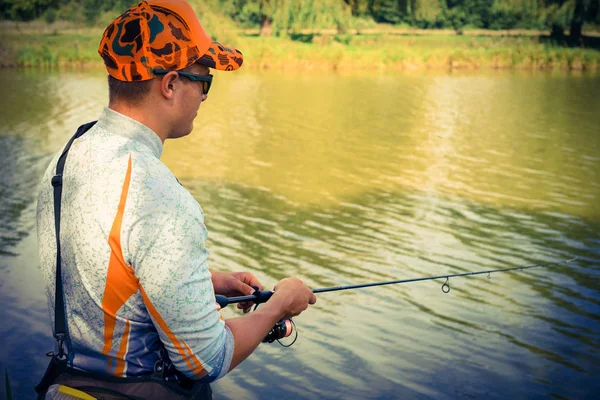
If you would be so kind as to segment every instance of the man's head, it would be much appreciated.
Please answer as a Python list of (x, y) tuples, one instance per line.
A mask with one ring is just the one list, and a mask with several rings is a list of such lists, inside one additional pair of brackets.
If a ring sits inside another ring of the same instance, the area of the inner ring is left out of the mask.
[[(102, 57), (109, 75), (109, 85), (110, 107), (126, 104), (130, 108), (146, 108), (150, 112), (165, 112), (163, 119), (170, 121), (197, 102), (198, 106), (206, 97), (206, 89), (210, 87), (209, 68), (226, 71), (237, 70), (243, 64), (243, 56), (238, 50), (224, 46), (213, 40), (207, 35), (190, 5), (183, 0), (146, 0), (132, 7), (114, 20), (105, 30), (98, 51)], [(159, 109), (149, 110), (148, 103)], [(189, 100), (179, 95), (192, 95)], [(179, 132), (173, 135), (180, 136), (188, 134)], [(193, 87), (195, 92), (187, 90)], [(199, 93), (199, 100), (195, 97)], [(193, 113), (197, 113), (197, 106)]]

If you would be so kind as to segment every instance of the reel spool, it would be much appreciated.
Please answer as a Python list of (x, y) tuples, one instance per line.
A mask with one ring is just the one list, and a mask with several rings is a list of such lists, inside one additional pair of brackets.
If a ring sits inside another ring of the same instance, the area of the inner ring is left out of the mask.
[[(294, 344), (298, 336), (298, 332), (292, 319), (283, 319), (278, 321), (261, 342), (266, 343), (271, 343), (277, 341), (284, 347), (289, 347)], [(287, 345), (283, 344), (280, 340), (291, 335), (295, 331), (295, 336), (293, 341)]]

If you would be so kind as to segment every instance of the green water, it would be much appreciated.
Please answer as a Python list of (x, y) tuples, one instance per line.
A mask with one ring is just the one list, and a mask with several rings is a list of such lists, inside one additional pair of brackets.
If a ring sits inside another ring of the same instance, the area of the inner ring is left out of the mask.
[[(452, 292), (443, 295), (440, 281), (321, 294), (316, 305), (296, 319), (300, 337), (291, 349), (265, 344), (233, 372), (213, 386), (216, 398), (592, 398), (600, 385), (600, 76), (591, 74), (500, 72), (454, 73), (432, 72), (339, 74), (241, 71), (217, 74), (209, 99), (201, 106), (194, 132), (186, 138), (167, 142), (162, 159), (204, 208), (209, 235), (210, 265), (215, 270), (250, 270), (270, 288), (282, 277), (296, 275), (313, 288), (475, 271), (577, 257), (577, 261), (566, 266), (449, 280)], [(0, 184), (0, 283), (2, 352), (0, 370), (8, 367), (14, 394), (30, 399), (34, 382), (42, 374), (52, 342), (45, 295), (37, 265), (35, 206), (39, 181), (49, 161), (80, 124), (97, 118), (108, 97), (104, 71), (5, 70), (0, 76), (0, 145), (2, 149)], [(224, 310), (226, 318), (235, 315), (233, 308)]]

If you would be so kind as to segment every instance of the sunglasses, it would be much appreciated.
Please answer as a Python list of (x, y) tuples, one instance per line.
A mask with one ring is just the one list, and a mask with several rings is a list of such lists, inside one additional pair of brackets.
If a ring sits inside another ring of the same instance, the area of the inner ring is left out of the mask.
[(202, 75), (196, 74), (180, 71), (172, 71), (161, 69), (154, 69), (153, 71), (155, 75), (164, 75), (170, 72), (176, 72), (180, 76), (184, 77), (194, 82), (201, 82), (202, 84), (203, 94), (207, 95), (210, 89), (212, 81), (213, 76), (212, 74), (206, 75)]

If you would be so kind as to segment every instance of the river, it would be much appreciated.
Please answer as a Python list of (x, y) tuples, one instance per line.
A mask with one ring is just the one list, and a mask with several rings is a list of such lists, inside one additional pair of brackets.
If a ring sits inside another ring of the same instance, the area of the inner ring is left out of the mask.
[[(208, 228), (211, 269), (227, 271), (250, 270), (270, 289), (281, 277), (297, 276), (314, 288), (496, 269), (579, 257), (572, 263), (551, 267), (450, 279), (451, 292), (441, 292), (442, 280), (320, 294), (316, 305), (295, 319), (300, 337), (291, 348), (264, 343), (249, 359), (213, 386), (215, 399), (319, 398), (494, 399), (595, 399), (600, 387), (600, 75), (591, 73), (482, 71), (449, 73), (440, 71), (335, 73), (250, 71), (216, 74), (209, 99), (201, 107), (191, 136), (167, 142), (162, 159), (203, 207)], [(0, 76), (0, 172), (0, 371), (8, 371), (14, 399), (34, 398), (32, 388), (44, 371), (53, 342), (44, 289), (38, 264), (35, 213), (40, 178), (53, 155), (81, 124), (97, 118), (108, 99), (104, 70), (3, 70)], [(237, 314), (231, 306), (222, 312), (227, 319)]]

